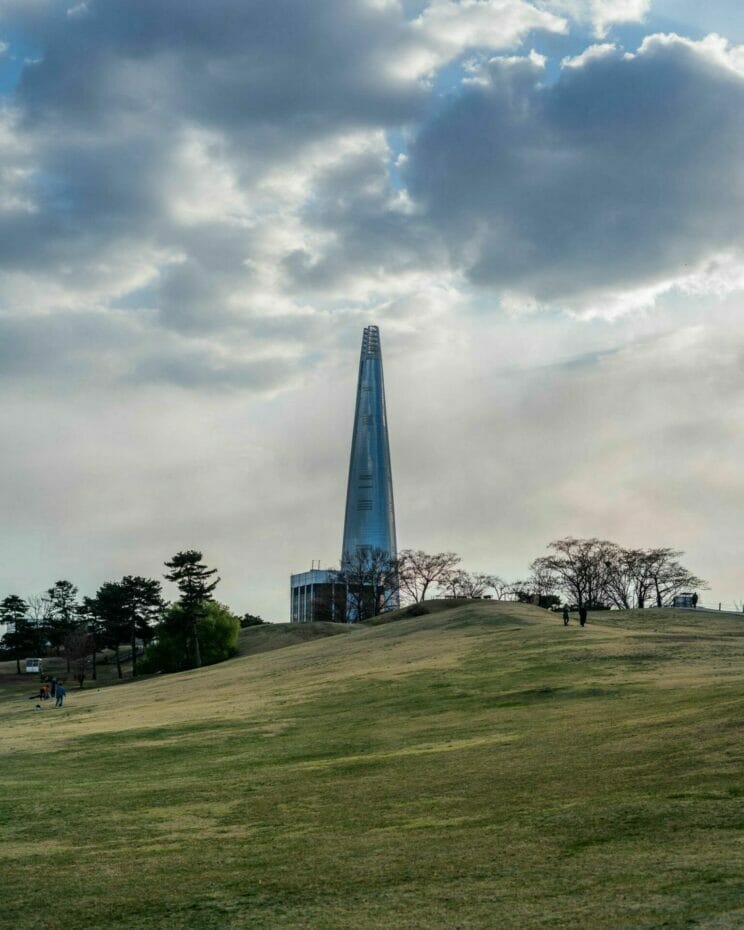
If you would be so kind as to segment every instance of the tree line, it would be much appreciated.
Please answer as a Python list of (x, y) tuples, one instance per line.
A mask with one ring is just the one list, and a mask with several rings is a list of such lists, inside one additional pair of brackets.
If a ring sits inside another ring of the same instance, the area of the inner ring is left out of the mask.
[(461, 556), (451, 551), (433, 553), (410, 549), (402, 550), (395, 559), (380, 549), (362, 549), (345, 557), (341, 569), (331, 576), (344, 592), (338, 606), (342, 619), (366, 620), (401, 604), (418, 604), (431, 597), (466, 598), (490, 597), (530, 602), (546, 607), (566, 603), (573, 607), (593, 610), (614, 607), (622, 609), (669, 606), (677, 594), (707, 588), (707, 583), (681, 564), (682, 551), (667, 547), (632, 549), (607, 540), (566, 538), (550, 543), (547, 554), (534, 559), (527, 578), (509, 582), (494, 573), (468, 571), (463, 568)]
[(621, 609), (671, 606), (675, 595), (707, 588), (707, 582), (681, 564), (682, 551), (667, 547), (651, 548), (626, 548), (608, 540), (566, 538), (552, 542), (549, 546), (549, 553), (534, 560), (531, 565), (530, 588), (538, 600), (559, 593), (579, 608), (598, 609), (613, 607)]
[(478, 572), (472, 573), (462, 568), (460, 556), (452, 552), (431, 553), (409, 549), (401, 551), (396, 558), (381, 549), (361, 547), (357, 551), (345, 554), (340, 569), (329, 573), (330, 580), (335, 586), (335, 594), (328, 594), (336, 600), (325, 605), (327, 617), (346, 622), (364, 621), (403, 604), (419, 603), (432, 594), (458, 598), (475, 598), (486, 596), (488, 591), (504, 592), (504, 583), (496, 575)]
[(264, 622), (259, 617), (248, 614), (241, 620), (213, 597), (219, 580), (216, 569), (207, 567), (199, 550), (183, 550), (165, 563), (164, 579), (175, 583), (179, 593), (178, 599), (170, 604), (163, 598), (161, 580), (132, 575), (103, 583), (93, 597), (80, 597), (78, 588), (69, 580), (60, 580), (42, 594), (24, 599), (14, 593), (0, 601), (0, 621), (9, 626), (0, 643), (6, 655), (14, 659), (19, 673), (21, 658), (51, 652), (66, 659), (68, 672), (82, 684), (87, 677), (97, 678), (97, 656), (104, 650), (112, 651), (119, 679), (123, 677), (122, 663), (131, 661), (133, 677), (142, 672), (175, 671), (213, 663), (235, 653), (239, 626)]

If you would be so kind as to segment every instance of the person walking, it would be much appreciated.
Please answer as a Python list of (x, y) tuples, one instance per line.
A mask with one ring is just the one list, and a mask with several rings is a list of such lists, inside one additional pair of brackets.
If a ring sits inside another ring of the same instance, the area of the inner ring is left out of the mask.
[(562, 615), (564, 626), (569, 624), (569, 613), (568, 606), (564, 604)]
[(588, 611), (586, 606), (582, 605), (579, 610), (579, 614), (580, 626), (583, 627), (586, 625)]
[(51, 681), (51, 697), (56, 697), (57, 678), (53, 677)]
[(63, 685), (61, 681), (56, 683), (56, 698), (55, 707), (63, 707), (64, 702), (64, 698), (66, 694), (66, 690)]

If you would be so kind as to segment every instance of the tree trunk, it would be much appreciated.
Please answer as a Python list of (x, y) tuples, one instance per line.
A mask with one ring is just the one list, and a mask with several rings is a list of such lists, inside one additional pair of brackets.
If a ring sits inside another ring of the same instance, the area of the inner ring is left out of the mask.
[(18, 655), (16, 658), (17, 670), (17, 674), (21, 675), (20, 662), (20, 658)]
[(97, 681), (97, 659), (96, 646), (94, 642), (92, 657), (92, 680)]
[(192, 626), (194, 646), (194, 653), (195, 667), (200, 668), (202, 664), (201, 655), (196, 622), (194, 621)]
[(123, 678), (122, 667), (121, 669), (120, 650), (118, 643), (115, 647), (115, 654), (117, 669), (118, 678), (121, 679)]
[(137, 667), (136, 644), (136, 635), (133, 633), (131, 640), (132, 658), (132, 676), (133, 678), (137, 676)]

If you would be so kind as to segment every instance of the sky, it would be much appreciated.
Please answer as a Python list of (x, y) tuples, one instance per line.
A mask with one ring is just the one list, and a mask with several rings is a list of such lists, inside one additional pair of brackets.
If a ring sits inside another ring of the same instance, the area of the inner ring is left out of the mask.
[(223, 578), (216, 594), (235, 611), (288, 620), (290, 573), (339, 561), (359, 347), (364, 325), (381, 327), (399, 547), (460, 552), (466, 567), (514, 580), (559, 536), (599, 536), (627, 546), (672, 546), (710, 586), (702, 601), (744, 602), (744, 223), (744, 17), (738, 0), (206, 0), (0, 0), (0, 515), (0, 595), (29, 596), (66, 577), (87, 594), (127, 573), (161, 577), (164, 561), (181, 549), (197, 548)]

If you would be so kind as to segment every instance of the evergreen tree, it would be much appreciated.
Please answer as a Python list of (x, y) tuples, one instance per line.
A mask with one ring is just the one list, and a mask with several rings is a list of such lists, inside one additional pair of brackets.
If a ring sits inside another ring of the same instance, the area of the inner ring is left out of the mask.
[[(48, 615), (46, 633), (51, 645), (57, 650), (57, 654), (67, 638), (78, 626), (80, 618), (80, 606), (78, 602), (78, 588), (68, 580), (59, 580), (45, 593), (48, 601)], [(68, 658), (68, 673), (69, 671), (69, 656)]]
[(161, 618), (165, 605), (161, 595), (160, 581), (139, 576), (126, 576), (119, 582), (105, 582), (99, 589), (94, 599), (90, 600), (91, 608), (102, 624), (106, 643), (115, 650), (118, 675), (121, 679), (120, 644), (127, 641), (131, 646), (133, 676), (137, 676), (137, 640), (149, 641), (153, 635), (153, 626)]
[(17, 673), (21, 674), (20, 661), (22, 656), (34, 655), (39, 651), (41, 644), (41, 632), (28, 618), (28, 606), (24, 600), (16, 595), (9, 595), (0, 602), (0, 622), (7, 624), (10, 628), (3, 637), (3, 645), (11, 651), (16, 661)]
[(148, 579), (141, 576), (125, 576), (120, 584), (124, 595), (124, 607), (126, 627), (132, 652), (132, 675), (137, 676), (137, 640), (149, 641), (153, 635), (153, 626), (159, 621), (165, 608), (160, 581), (153, 579)]
[(196, 550), (186, 550), (177, 553), (170, 561), (164, 563), (170, 571), (163, 576), (177, 585), (181, 596), (178, 602), (179, 611), (172, 611), (169, 617), (175, 631), (183, 634), (191, 645), (195, 667), (201, 667), (202, 661), (198, 630), (198, 622), (205, 614), (205, 606), (213, 600), (212, 593), (220, 581), (219, 577), (213, 579), (218, 570), (208, 568), (202, 561), (202, 553)]
[(86, 604), (91, 615), (97, 619), (101, 631), (100, 640), (102, 644), (114, 650), (117, 667), (118, 678), (122, 678), (120, 650), (121, 643), (128, 640), (125, 607), (125, 593), (120, 584), (115, 582), (106, 582), (100, 586), (94, 598), (86, 598)]

